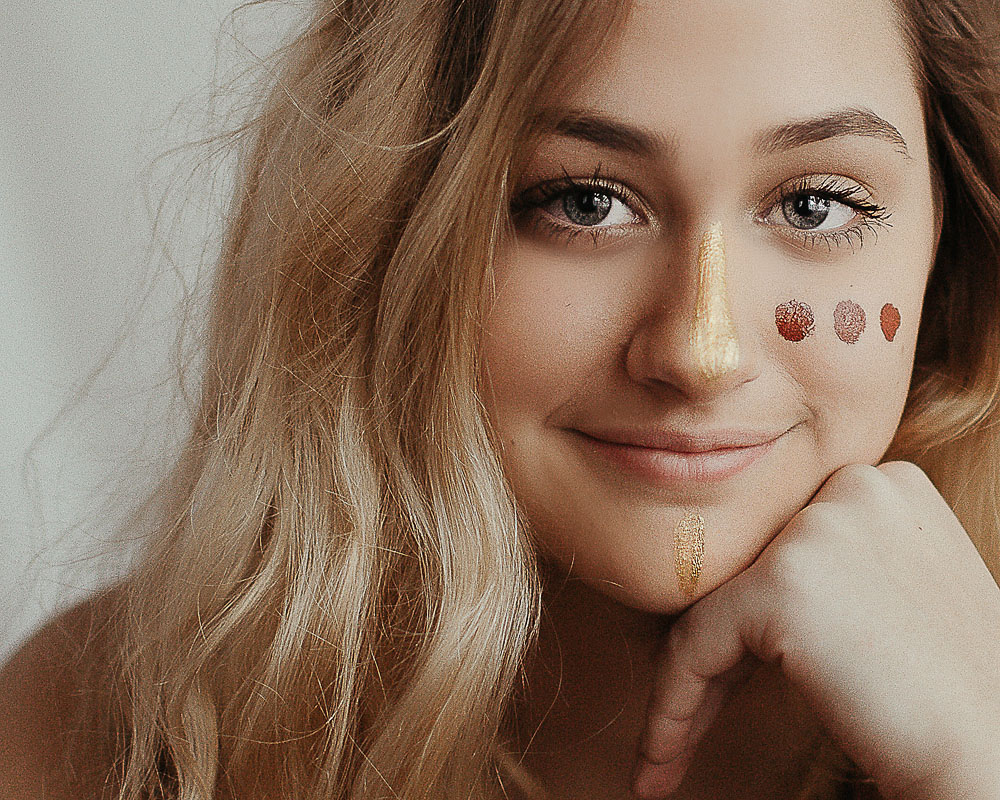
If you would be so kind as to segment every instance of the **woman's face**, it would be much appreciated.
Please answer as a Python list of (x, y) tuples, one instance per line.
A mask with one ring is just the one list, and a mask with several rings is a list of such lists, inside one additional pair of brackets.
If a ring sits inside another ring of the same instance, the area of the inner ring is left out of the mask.
[[(889, 0), (804, 4), (790, 0), (650, 0), (637, 3), (619, 40), (590, 59), (583, 85), (541, 109), (549, 120), (515, 179), (515, 232), (498, 262), (497, 298), (486, 328), (484, 363), (488, 414), (501, 442), (504, 468), (549, 560), (630, 607), (672, 614), (748, 566), (833, 471), (849, 463), (878, 463), (893, 437), (907, 395), (923, 295), (936, 246), (935, 218), (920, 98)], [(739, 358), (717, 376), (703, 369), (692, 333), (699, 304), (728, 302), (728, 333), (736, 338)], [(704, 558), (695, 596), (684, 595), (675, 572), (674, 531), (687, 513), (704, 519)], [(699, 248), (713, 224), (721, 236), (726, 262), (699, 299)]]

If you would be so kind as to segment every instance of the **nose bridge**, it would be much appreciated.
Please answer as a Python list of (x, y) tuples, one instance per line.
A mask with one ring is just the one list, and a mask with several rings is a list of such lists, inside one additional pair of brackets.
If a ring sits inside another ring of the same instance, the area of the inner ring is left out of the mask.
[(722, 222), (715, 222), (702, 229), (696, 261), (693, 256), (694, 239), (689, 247), (678, 248), (678, 253), (686, 253), (683, 262), (666, 263), (666, 259), (658, 265), (665, 283), (670, 282), (672, 298), (657, 309), (636, 332), (629, 353), (629, 371), (636, 380), (670, 385), (685, 396), (712, 395), (753, 378), (752, 349), (745, 340), (746, 332), (737, 325), (733, 312), (733, 299), (730, 295), (731, 272), (740, 267), (729, 263)]
[(715, 379), (737, 370), (741, 351), (730, 307), (728, 285), (728, 269), (721, 223), (715, 221), (704, 235), (699, 246), (697, 292), (690, 334), (690, 343), (693, 357), (705, 378)]

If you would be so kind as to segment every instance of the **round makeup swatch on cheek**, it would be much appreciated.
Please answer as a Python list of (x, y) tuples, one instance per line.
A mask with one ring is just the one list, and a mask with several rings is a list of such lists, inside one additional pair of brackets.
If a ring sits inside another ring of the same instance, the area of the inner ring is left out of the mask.
[(896, 307), (888, 303), (881, 308), (880, 318), (881, 328), (886, 340), (892, 342), (899, 327), (901, 320), (900, 313)]
[(858, 341), (866, 326), (866, 316), (864, 311), (856, 302), (844, 300), (838, 303), (834, 312), (834, 326), (837, 336), (846, 343), (853, 344)]
[(814, 332), (815, 323), (813, 312), (808, 305), (795, 300), (791, 300), (776, 307), (775, 312), (775, 320), (776, 326), (781, 336), (788, 341), (793, 342), (801, 341)]

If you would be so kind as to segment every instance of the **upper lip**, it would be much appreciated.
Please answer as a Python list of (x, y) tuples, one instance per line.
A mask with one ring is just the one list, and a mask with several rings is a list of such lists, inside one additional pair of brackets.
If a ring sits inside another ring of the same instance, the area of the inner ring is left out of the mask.
[(774, 440), (786, 432), (787, 428), (779, 430), (765, 430), (734, 428), (695, 431), (657, 428), (616, 427), (582, 430), (577, 431), (589, 437), (608, 442), (675, 452), (696, 453), (724, 449), (746, 448), (761, 445)]

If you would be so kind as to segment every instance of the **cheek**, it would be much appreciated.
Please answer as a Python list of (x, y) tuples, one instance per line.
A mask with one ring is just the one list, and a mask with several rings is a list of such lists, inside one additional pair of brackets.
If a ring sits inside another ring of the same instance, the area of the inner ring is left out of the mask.
[(778, 342), (779, 359), (805, 398), (814, 416), (819, 451), (827, 455), (831, 469), (853, 461), (873, 462), (881, 458), (893, 437), (908, 393), (920, 306), (911, 299), (890, 301), (879, 295), (862, 296), (833, 293), (809, 304), (787, 301), (776, 305), (772, 332)]
[(576, 267), (552, 265), (541, 268), (526, 257), (499, 263), (496, 298), (485, 327), (483, 346), (483, 364), (489, 397), (487, 404), (501, 430), (515, 424), (518, 419), (552, 413), (575, 396), (612, 358), (618, 335), (614, 322), (614, 287), (610, 285), (607, 294)]

